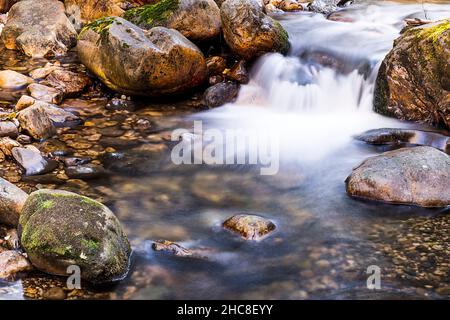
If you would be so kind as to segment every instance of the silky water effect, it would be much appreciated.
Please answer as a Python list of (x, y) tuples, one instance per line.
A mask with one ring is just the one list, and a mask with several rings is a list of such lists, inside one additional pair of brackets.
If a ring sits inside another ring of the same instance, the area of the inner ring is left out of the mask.
[[(330, 21), (319, 15), (301, 12), (277, 17), (289, 33), (292, 46), (289, 55), (269, 54), (259, 59), (252, 69), (250, 84), (242, 86), (237, 102), (209, 111), (181, 117), (160, 117), (161, 126), (169, 131), (179, 128), (192, 129), (194, 120), (202, 121), (204, 129), (241, 129), (265, 136), (274, 135), (278, 138), (280, 169), (276, 175), (262, 176), (257, 165), (173, 165), (168, 152), (156, 158), (132, 161), (139, 169), (113, 174), (109, 178), (87, 183), (98, 189), (109, 189), (106, 203), (117, 215), (123, 224), (134, 248), (132, 269), (128, 278), (114, 287), (105, 289), (109, 298), (146, 299), (315, 299), (446, 298), (435, 289), (450, 282), (440, 269), (449, 255), (445, 232), (449, 225), (446, 210), (433, 210), (351, 199), (346, 194), (344, 181), (354, 167), (367, 158), (390, 149), (366, 145), (353, 139), (354, 135), (370, 129), (387, 127), (430, 129), (420, 125), (398, 121), (375, 114), (372, 110), (374, 83), (379, 64), (398, 36), (404, 18), (413, 17), (436, 19), (450, 16), (450, 5), (437, 3), (424, 5), (411, 1), (394, 2), (370, 1), (341, 11), (335, 16), (352, 22)], [(273, 235), (259, 242), (246, 242), (221, 229), (220, 223), (235, 213), (256, 213), (274, 221), (277, 227)], [(160, 239), (174, 241), (188, 248), (206, 248), (209, 260), (169, 256), (152, 250), (152, 241)], [(411, 243), (423, 241), (421, 227), (434, 232), (430, 241), (437, 245), (445, 244), (444, 250), (434, 252), (433, 260), (416, 250), (410, 250)], [(366, 268), (374, 264), (381, 268), (381, 290), (368, 290)], [(0, 298), (22, 297), (21, 285), (19, 281), (8, 285), (0, 283)], [(145, 107), (136, 113), (147, 112)]]

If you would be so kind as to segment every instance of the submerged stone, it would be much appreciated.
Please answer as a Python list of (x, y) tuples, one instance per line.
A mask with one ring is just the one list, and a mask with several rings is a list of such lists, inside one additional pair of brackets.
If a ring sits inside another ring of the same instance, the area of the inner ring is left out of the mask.
[(240, 214), (231, 217), (224, 222), (223, 225), (224, 228), (233, 232), (239, 235), (246, 240), (261, 240), (266, 237), (270, 235), (276, 228), (275, 224), (271, 221), (262, 217), (255, 215), (248, 215)]
[(44, 189), (31, 193), (25, 204), (19, 222), (19, 234), (22, 245), (33, 265), (40, 270), (50, 274), (66, 276), (67, 267), (71, 265), (78, 265), (81, 269), (81, 278), (94, 283), (101, 283), (119, 280), (124, 278), (128, 272), (131, 249), (127, 238), (117, 218), (106, 206), (89, 198), (70, 192), (59, 190), (48, 190)]

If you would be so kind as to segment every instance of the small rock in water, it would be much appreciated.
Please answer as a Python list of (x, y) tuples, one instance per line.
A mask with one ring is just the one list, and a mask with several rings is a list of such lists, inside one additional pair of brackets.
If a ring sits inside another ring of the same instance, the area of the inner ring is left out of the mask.
[(235, 81), (242, 84), (247, 84), (249, 81), (249, 76), (247, 70), (245, 66), (245, 62), (246, 61), (242, 60), (238, 62), (229, 70), (226, 70), (224, 73), (227, 78)]
[(248, 215), (240, 214), (231, 217), (222, 224), (224, 228), (238, 234), (243, 238), (247, 240), (261, 240), (266, 237), (276, 229), (275, 224), (271, 221), (262, 217), (255, 215)]
[(18, 101), (15, 107), (16, 112), (17, 111), (20, 111), (34, 104), (37, 101), (34, 98), (26, 95), (23, 95)]
[(158, 240), (160, 241), (156, 241), (152, 244), (152, 248), (156, 251), (161, 251), (172, 254), (177, 256), (188, 257), (192, 256), (192, 252), (188, 249), (187, 249), (176, 243), (170, 241), (164, 240)]
[(387, 152), (367, 159), (360, 165), (356, 167), (346, 181), (347, 193), (351, 196), (383, 201), (398, 204), (412, 204), (427, 207), (444, 207), (450, 205), (450, 156), (434, 148), (422, 146), (424, 147), (404, 148)]
[(0, 121), (0, 137), (10, 137), (14, 138), (18, 136), (18, 130), (17, 126), (12, 122), (10, 121)]
[(31, 83), (33, 83), (33, 79), (26, 76), (15, 71), (9, 70), (2, 70), (4, 71), (0, 71), (0, 88), (7, 89), (14, 89), (23, 87)]
[(31, 262), (37, 269), (50, 274), (67, 276), (67, 267), (71, 265), (77, 265), (82, 269), (81, 278), (94, 283), (102, 283), (115, 281), (123, 279), (128, 272), (131, 249), (129, 242), (117, 218), (106, 206), (92, 199), (70, 192), (59, 190), (42, 189), (38, 191), (31, 193), (24, 205), (20, 218), (18, 231), (21, 243)]
[(47, 300), (62, 300), (66, 299), (67, 296), (65, 292), (62, 288), (58, 287), (53, 287), (49, 289), (44, 291), (42, 295), (43, 298)]
[(24, 145), (29, 144), (33, 141), (32, 140), (31, 138), (32, 137), (22, 134), (18, 136), (16, 140), (17, 140), (17, 142)]
[(42, 79), (46, 77), (51, 73), (59, 68), (59, 67), (49, 63), (45, 66), (34, 70), (29, 73), (30, 77), (34, 79)]
[(82, 158), (74, 157), (65, 157), (63, 161), (65, 166), (68, 167), (82, 165), (89, 163), (91, 160), (92, 162), (92, 158), (86, 157)]
[(8, 225), (16, 226), (19, 220), (19, 216), (23, 206), (28, 196), (28, 194), (8, 181), (0, 177), (0, 223)]
[(4, 155), (9, 157), (12, 156), (12, 149), (16, 147), (21, 147), (21, 144), (15, 140), (12, 139), (8, 137), (3, 137), (5, 138), (0, 138), (0, 151), (2, 151)]
[(213, 108), (221, 106), (227, 103), (231, 103), (236, 99), (239, 92), (239, 85), (233, 82), (223, 82), (212, 86), (205, 91), (204, 98), (204, 104), (210, 108)]
[(61, 69), (57, 69), (52, 72), (46, 79), (43, 84), (50, 86), (57, 89), (63, 93), (64, 97), (72, 97), (76, 96), (84, 91), (91, 83), (90, 78), (84, 74), (65, 70)]
[(219, 56), (211, 56), (206, 59), (206, 63), (209, 76), (220, 75), (226, 68), (226, 61), (223, 57)]
[(15, 160), (26, 170), (25, 174), (29, 176), (41, 174), (49, 172), (53, 170), (57, 167), (57, 162), (53, 160), (47, 160), (41, 155), (40, 151), (35, 148), (31, 148), (31, 146), (24, 147), (17, 147), (12, 149), (12, 154)]
[(415, 135), (414, 131), (403, 129), (399, 129), (383, 128), (381, 129), (375, 129), (367, 131), (355, 137), (355, 139), (371, 144), (384, 144), (391, 143), (408, 142)]
[(105, 108), (108, 110), (113, 110), (113, 111), (117, 110), (118, 111), (125, 110), (130, 111), (134, 111), (136, 107), (134, 103), (134, 102), (124, 99), (114, 98), (109, 101)]
[(29, 262), (23, 255), (18, 252), (13, 250), (8, 251), (0, 252), (0, 279), (5, 279), (9, 278), (17, 273), (32, 270), (32, 266)]
[(61, 103), (63, 96), (61, 91), (57, 89), (49, 87), (44, 85), (38, 84), (31, 84), (27, 88), (31, 96), (34, 98), (48, 103), (57, 104)]
[(94, 164), (86, 164), (88, 165), (84, 165), (70, 166), (65, 169), (65, 171), (68, 177), (74, 179), (94, 179), (99, 178), (106, 175), (106, 172), (103, 166)]

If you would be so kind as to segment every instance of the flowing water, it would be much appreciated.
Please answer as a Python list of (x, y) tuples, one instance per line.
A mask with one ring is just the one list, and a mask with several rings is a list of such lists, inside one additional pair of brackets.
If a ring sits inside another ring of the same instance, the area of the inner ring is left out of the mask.
[[(321, 15), (303, 12), (276, 16), (289, 33), (291, 48), (289, 55), (269, 54), (260, 58), (252, 68), (250, 83), (242, 87), (237, 102), (213, 110), (182, 116), (169, 117), (144, 107), (135, 113), (139, 115), (158, 115), (160, 131), (170, 135), (172, 129), (185, 128), (192, 132), (194, 121), (202, 121), (203, 130), (214, 129), (216, 133), (230, 134), (231, 139), (222, 141), (225, 150), (230, 142), (238, 140), (243, 131), (251, 136), (259, 151), (264, 150), (273, 162), (279, 162), (277, 175), (261, 175), (262, 164), (190, 165), (173, 165), (169, 150), (154, 155), (155, 144), (149, 144), (138, 152), (129, 151), (130, 160), (127, 167), (111, 166), (112, 175), (105, 179), (88, 182), (90, 186), (101, 194), (105, 202), (120, 218), (133, 244), (134, 252), (132, 268), (129, 278), (112, 288), (104, 288), (108, 298), (153, 299), (218, 299), (262, 298), (266, 299), (427, 298), (446, 298), (438, 288), (449, 286), (448, 263), (448, 212), (351, 199), (346, 194), (344, 181), (353, 168), (367, 158), (389, 149), (371, 146), (353, 140), (354, 135), (370, 129), (387, 127), (429, 129), (421, 125), (403, 122), (378, 115), (372, 111), (372, 100), (377, 69), (403, 26), (402, 19), (414, 17), (432, 19), (450, 17), (450, 5), (439, 1), (423, 4), (419, 1), (365, 1), (334, 14), (331, 21)], [(219, 224), (235, 213), (255, 213), (270, 219), (277, 225), (275, 234), (259, 242), (245, 242), (222, 230)], [(208, 248), (208, 260), (163, 255), (151, 249), (152, 240), (169, 239), (189, 248)], [(28, 285), (26, 279), (0, 285), (0, 298), (20, 297)], [(372, 265), (380, 266), (382, 281), (381, 290), (368, 290), (366, 269)], [(249, 156), (249, 150), (242, 146), (230, 157)], [(417, 243), (424, 244), (427, 250), (417, 250)], [(196, 140), (195, 132), (187, 137)]]

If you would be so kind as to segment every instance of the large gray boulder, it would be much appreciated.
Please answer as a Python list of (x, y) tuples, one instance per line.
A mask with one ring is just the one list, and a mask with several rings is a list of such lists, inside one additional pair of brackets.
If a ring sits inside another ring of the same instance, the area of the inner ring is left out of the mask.
[(56, 275), (67, 275), (67, 267), (73, 265), (79, 266), (81, 270), (81, 278), (94, 283), (109, 282), (122, 279), (128, 273), (131, 250), (129, 242), (117, 218), (106, 206), (89, 198), (67, 191), (43, 189), (30, 194), (23, 208), (20, 218), (18, 230), (22, 246), (34, 266), (44, 272)]
[(64, 4), (56, 0), (42, 0), (38, 1), (32, 0), (23, 0), (15, 4), (10, 10), (7, 22), (1, 35), (7, 49), (19, 50), (32, 57), (42, 57), (48, 55), (59, 55), (63, 54), (75, 44), (77, 35), (75, 29), (65, 14)]
[(124, 18), (145, 29), (150, 29), (157, 26), (161, 26), (177, 30), (190, 40), (194, 41), (198, 41), (210, 39), (217, 37), (220, 33), (221, 27), (220, 10), (214, 0), (162, 0), (152, 4), (143, 6), (129, 10), (124, 14)]
[(158, 27), (145, 31), (128, 21), (121, 18), (114, 18), (110, 17), (96, 21), (86, 26), (80, 33), (78, 44), (78, 51), (81, 61), (109, 87), (114, 90), (127, 94), (150, 96), (167, 95), (184, 92), (200, 84), (205, 80), (207, 73), (204, 56), (196, 46), (176, 30)]
[(20, 213), (25, 202), (28, 196), (29, 195), (8, 181), (0, 177), (0, 223), (15, 226), (18, 224)]
[(287, 33), (283, 28), (280, 23), (265, 14), (263, 10), (261, 2), (254, 0), (226, 0), (222, 5), (220, 10), (221, 14), (222, 26), (225, 40), (232, 51), (245, 59), (249, 60), (268, 52), (277, 52), (286, 53), (290, 46)]
[(369, 158), (356, 168), (346, 180), (347, 193), (351, 196), (400, 204), (412, 204), (427, 207), (444, 207), (450, 205), (450, 156), (432, 147), (423, 146), (411, 148), (404, 148), (387, 152), (377, 156)]

